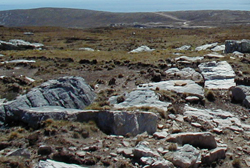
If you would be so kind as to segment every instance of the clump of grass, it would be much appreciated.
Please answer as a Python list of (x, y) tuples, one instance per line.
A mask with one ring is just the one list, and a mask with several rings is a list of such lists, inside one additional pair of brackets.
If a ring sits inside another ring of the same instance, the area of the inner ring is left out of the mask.
[(168, 146), (168, 150), (171, 151), (177, 151), (177, 144), (176, 143), (172, 143)]
[(14, 131), (10, 133), (8, 138), (9, 140), (13, 140), (19, 138), (20, 138), (20, 134), (18, 132)]
[(205, 97), (206, 97), (208, 101), (215, 101), (216, 99), (215, 93), (211, 90), (209, 89), (207, 90), (205, 90)]
[(232, 163), (232, 166), (235, 168), (241, 168), (241, 163), (239, 158), (235, 158)]

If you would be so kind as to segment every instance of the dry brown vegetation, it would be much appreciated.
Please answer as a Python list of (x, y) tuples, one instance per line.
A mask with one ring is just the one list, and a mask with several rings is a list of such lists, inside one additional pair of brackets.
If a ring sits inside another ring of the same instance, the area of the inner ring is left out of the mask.
[[(1, 40), (22, 39), (31, 42), (37, 42), (45, 44), (45, 50), (0, 51), (5, 56), (0, 58), (2, 61), (18, 59), (29, 59), (36, 60), (36, 63), (12, 64), (0, 64), (0, 74), (7, 77), (0, 80), (0, 92), (1, 98), (14, 99), (17, 95), (26, 93), (29, 89), (38, 85), (44, 81), (62, 76), (71, 75), (83, 77), (93, 88), (98, 84), (100, 85), (95, 90), (98, 95), (95, 103), (88, 107), (88, 109), (112, 109), (112, 107), (107, 101), (110, 96), (117, 95), (130, 91), (138, 85), (142, 83), (150, 82), (154, 80), (154, 74), (160, 74), (161, 80), (170, 78), (164, 74), (164, 71), (170, 68), (169, 63), (173, 63), (171, 59), (177, 57), (174, 53), (179, 52), (174, 49), (183, 45), (191, 45), (193, 49), (198, 46), (203, 44), (216, 42), (223, 45), (225, 40), (230, 39), (240, 40), (243, 39), (250, 39), (250, 26), (236, 26), (234, 27), (195, 29), (146, 29), (124, 28), (71, 29), (52, 27), (24, 27), (14, 28), (0, 27), (0, 33)], [(29, 148), (34, 154), (41, 143), (53, 146), (57, 150), (63, 147), (69, 148), (70, 146), (83, 147), (94, 144), (89, 137), (94, 137), (95, 142), (104, 137), (103, 147), (110, 148), (114, 152), (118, 146), (115, 145), (122, 143), (120, 139), (110, 140), (92, 123), (85, 125), (78, 123), (74, 123), (63, 121), (54, 121), (48, 120), (44, 123), (44, 127), (38, 130), (30, 130), (29, 128), (13, 127), (0, 131), (2, 146), (25, 147)], [(202, 108), (218, 108), (241, 113), (242, 116), (248, 113), (248, 110), (236, 104), (230, 103), (230, 95), (224, 92), (208, 91), (204, 102), (196, 105)], [(173, 126), (167, 120), (167, 114), (172, 113), (177, 114), (182, 112), (183, 103), (186, 103), (182, 96), (175, 93), (169, 93), (160, 91), (156, 91), (161, 97), (162, 101), (171, 101), (174, 105), (166, 112), (160, 109), (144, 107), (140, 110), (152, 111), (160, 114), (159, 123), (164, 124), (169, 129)], [(244, 82), (249, 85), (250, 68), (249, 70), (249, 58), (232, 60), (228, 59), (233, 54), (229, 54), (221, 60), (227, 60), (233, 67), (237, 75), (237, 82)], [(87, 158), (86, 163), (92, 164), (96, 164), (101, 167), (108, 165), (119, 167), (131, 167), (132, 165), (128, 159), (122, 159), (113, 164), (112, 159), (104, 160), (100, 155), (109, 155), (109, 153), (94, 151), (90, 151), (92, 155)], [(54, 158), (48, 155), (44, 156), (39, 156), (35, 155), (36, 157), (19, 162), (17, 157), (0, 159), (0, 167), (27, 167), (33, 164), (32, 159), (36, 160), (50, 158)], [(233, 141), (227, 139), (233, 133), (229, 130), (224, 130), (221, 137), (230, 147), (231, 153), (239, 145), (244, 145), (243, 136), (241, 132)], [(236, 159), (232, 156), (223, 162), (216, 163), (217, 167), (228, 167), (232, 166), (245, 165), (242, 160)], [(142, 45), (146, 45), (157, 50), (150, 52), (136, 53), (132, 54), (128, 52)], [(206, 126), (199, 128), (190, 127), (190, 123), (182, 123), (181, 127), (183, 131), (203, 131), (207, 129)], [(180, 51), (181, 55), (194, 56), (201, 56), (209, 52), (207, 51), (196, 52), (190, 50), (186, 51)], [(160, 145), (168, 147), (172, 151), (176, 150), (176, 145), (156, 140), (152, 138), (146, 140), (158, 142)], [(27, 83), (18, 75), (24, 75), (32, 78), (37, 81), (33, 83)], [(146, 137), (142, 136), (135, 139), (126, 139), (133, 146)], [(89, 47), (99, 51), (78, 51), (83, 47)], [(33, 36), (27, 36), (23, 34), (25, 32), (34, 32)], [(186, 67), (186, 65), (176, 64), (178, 68)], [(60, 160), (60, 152), (54, 159)], [(122, 95), (118, 101), (124, 101)], [(76, 158), (74, 161), (79, 162)]]

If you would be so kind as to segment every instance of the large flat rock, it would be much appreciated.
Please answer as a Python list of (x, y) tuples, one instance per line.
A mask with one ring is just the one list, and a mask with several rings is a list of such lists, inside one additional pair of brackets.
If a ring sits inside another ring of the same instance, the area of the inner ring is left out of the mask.
[(116, 109), (120, 109), (134, 107), (140, 108), (141, 107), (150, 107), (159, 108), (165, 110), (167, 110), (168, 106), (172, 103), (164, 102), (159, 100), (159, 96), (152, 90), (145, 88), (139, 88), (129, 93), (125, 96), (125, 101), (120, 103), (115, 103), (114, 106)]
[(202, 63), (199, 65), (199, 68), (201, 72), (205, 79), (205, 87), (209, 89), (228, 89), (231, 87), (236, 85), (235, 81), (234, 83), (235, 73), (230, 64), (229, 64), (225, 61), (218, 62), (214, 61), (210, 62)]
[(238, 41), (236, 40), (226, 40), (225, 43), (225, 52), (228, 53), (234, 53), (232, 52), (237, 51), (243, 53), (250, 53), (250, 40), (244, 40), (246, 39)]
[(20, 96), (16, 98), (16, 100), (7, 103), (1, 106), (0, 111), (1, 114), (0, 117), (3, 121), (6, 121), (6, 123), (16, 121), (20, 121), (21, 117), (20, 111), (33, 107), (52, 106), (60, 106), (66, 108), (79, 109), (83, 109), (92, 103), (95, 97), (95, 94), (92, 88), (87, 84), (83, 78), (79, 77), (62, 77), (56, 80), (51, 80), (44, 83), (38, 87), (34, 88), (29, 92), (25, 95)]
[(183, 94), (187, 94), (186, 93), (193, 96), (197, 96), (201, 98), (204, 97), (204, 91), (202, 87), (194, 82), (193, 80), (171, 80), (169, 81), (163, 81), (155, 83), (151, 83), (145, 84), (138, 86), (138, 88), (146, 88), (155, 90), (157, 89), (161, 90), (172, 91)]
[(65, 120), (81, 122), (95, 121), (100, 129), (104, 132), (108, 134), (121, 135), (127, 135), (129, 134), (134, 136), (140, 133), (146, 132), (152, 135), (156, 131), (157, 125), (157, 120), (158, 118), (156, 114), (148, 112), (143, 112), (113, 111), (107, 111), (87, 110), (67, 109), (62, 107), (56, 106), (49, 106), (47, 107), (36, 107), (24, 109), (21, 109), (19, 113), (19, 122), (22, 122), (27, 125), (33, 128), (38, 128), (42, 122), (48, 119), (61, 120)]

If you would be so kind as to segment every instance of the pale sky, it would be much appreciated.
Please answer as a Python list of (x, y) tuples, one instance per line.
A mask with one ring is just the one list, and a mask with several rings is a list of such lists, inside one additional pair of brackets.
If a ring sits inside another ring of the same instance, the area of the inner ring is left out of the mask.
[(144, 12), (163, 11), (167, 11), (190, 10), (243, 10), (250, 11), (250, 0), (152, 0), (125, 0), (127, 1), (121, 0), (62, 0), (18, 0), (1, 0), (0, 5), (0, 10), (25, 9), (37, 8), (44, 7), (52, 7), (71, 8), (86, 9), (103, 11), (118, 12)]

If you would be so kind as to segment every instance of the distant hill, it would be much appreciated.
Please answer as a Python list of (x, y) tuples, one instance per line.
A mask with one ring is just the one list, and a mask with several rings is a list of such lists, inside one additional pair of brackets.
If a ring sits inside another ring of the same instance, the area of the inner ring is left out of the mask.
[(80, 9), (56, 8), (37, 8), (39, 9), (18, 10), (0, 11), (0, 25), (9, 27), (30, 26), (57, 26), (61, 27), (82, 28), (102, 27), (107, 26), (125, 26), (168, 27), (184, 27), (188, 28), (194, 26), (220, 26), (240, 24), (250, 24), (250, 11), (188, 11), (166, 12), (155, 12), (121, 13), (106, 12)]

